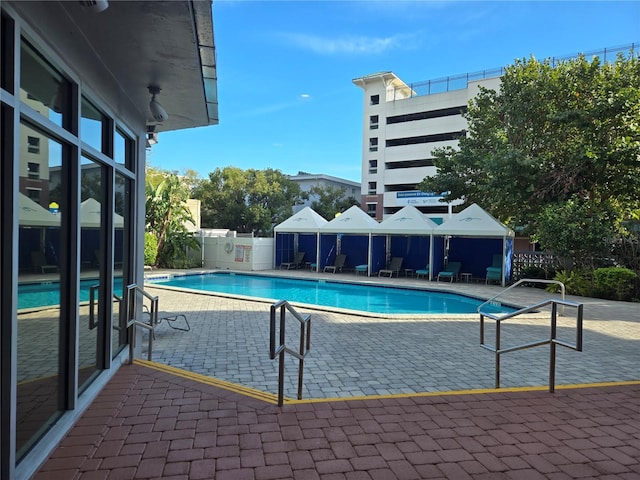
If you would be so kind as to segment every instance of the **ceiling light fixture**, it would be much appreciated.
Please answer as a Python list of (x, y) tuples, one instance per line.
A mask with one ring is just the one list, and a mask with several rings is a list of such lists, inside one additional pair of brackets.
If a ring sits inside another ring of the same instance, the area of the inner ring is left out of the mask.
[(90, 11), (94, 13), (99, 13), (107, 9), (109, 5), (108, 0), (81, 0), (79, 3), (85, 8)]
[(162, 123), (168, 119), (168, 115), (160, 103), (156, 99), (156, 95), (162, 90), (158, 87), (149, 85), (148, 89), (152, 96), (149, 106), (152, 116), (156, 122)]

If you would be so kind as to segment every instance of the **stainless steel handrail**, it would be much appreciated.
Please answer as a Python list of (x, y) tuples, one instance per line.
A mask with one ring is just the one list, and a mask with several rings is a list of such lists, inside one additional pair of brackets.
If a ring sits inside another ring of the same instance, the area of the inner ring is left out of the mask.
[[(151, 295), (143, 289), (135, 284), (130, 284), (126, 286), (127, 298), (127, 328), (129, 331), (129, 364), (133, 363), (136, 331), (136, 327), (140, 327), (149, 330), (148, 360), (152, 361), (152, 351), (154, 332), (154, 328), (158, 321), (158, 297)], [(151, 306), (149, 311), (150, 319), (149, 323), (136, 320), (136, 315), (138, 311), (138, 296), (141, 295), (149, 300)]]
[[(481, 310), (484, 305), (490, 304), (495, 305), (495, 299), (501, 296), (508, 291), (522, 284), (527, 283), (537, 283), (552, 284), (556, 284), (560, 286), (561, 292), (562, 301), (565, 302), (565, 285), (561, 282), (556, 280), (536, 279), (531, 279), (525, 278), (518, 281), (508, 287), (492, 297), (483, 303), (477, 308), (477, 312), (482, 314)], [(561, 315), (564, 315), (564, 305), (562, 309)]]
[[(304, 359), (310, 348), (310, 338), (311, 322), (310, 315), (302, 316), (284, 299), (272, 305), (270, 311), (270, 359), (274, 360), (278, 355), (279, 359), (278, 392), (278, 405), (282, 406), (284, 402), (284, 381), (285, 353), (288, 353), (299, 360), (298, 379), (298, 400), (302, 399), (302, 389), (303, 379)], [(285, 343), (286, 336), (285, 327), (287, 310), (300, 322), (300, 337), (299, 352), (289, 349)], [(280, 310), (279, 344), (276, 348), (276, 311)]]
[[(96, 292), (100, 287), (99, 283), (90, 287), (89, 292), (90, 299), (89, 300), (90, 303), (89, 308), (89, 330), (93, 330), (98, 326), (98, 322), (95, 320), (96, 314), (95, 316)], [(113, 298), (117, 302), (121, 304), (122, 302), (122, 298), (114, 293)], [(120, 330), (120, 327), (114, 324), (113, 329)]]
[[(480, 313), (480, 343), (481, 347), (493, 352), (495, 356), (495, 389), (500, 388), (500, 355), (511, 352), (543, 345), (550, 343), (549, 390), (552, 394), (555, 390), (556, 344), (577, 351), (582, 351), (583, 335), (583, 304), (565, 301), (547, 300), (521, 309), (511, 313), (503, 314)], [(536, 311), (551, 304), (550, 337), (547, 339), (507, 348), (501, 348), (501, 325), (503, 321), (527, 313)], [(557, 305), (576, 307), (576, 342), (573, 344), (557, 339)], [(491, 346), (485, 343), (485, 317), (495, 321), (495, 344)]]

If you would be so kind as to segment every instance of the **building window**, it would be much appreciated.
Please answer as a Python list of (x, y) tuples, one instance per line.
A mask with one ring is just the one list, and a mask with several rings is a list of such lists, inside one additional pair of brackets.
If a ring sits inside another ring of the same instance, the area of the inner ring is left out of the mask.
[(30, 199), (39, 204), (40, 203), (41, 191), (40, 189), (36, 189), (28, 188), (26, 189), (27, 197)]
[(371, 95), (370, 100), (370, 105), (378, 105), (380, 100), (380, 96), (378, 95)]
[(378, 138), (376, 137), (374, 137), (369, 139), (369, 150), (370, 152), (374, 152), (378, 151)]
[(378, 164), (377, 159), (373, 159), (375, 160), (369, 160), (369, 172), (370, 174), (374, 174), (377, 173), (377, 168)]
[(374, 218), (376, 217), (377, 208), (377, 204), (375, 203), (368, 203), (367, 206), (367, 211), (368, 215)]
[(378, 129), (379, 117), (378, 115), (371, 115), (370, 118), (370, 129)]
[(27, 166), (28, 174), (28, 178), (33, 179), (39, 179), (40, 177), (40, 164), (38, 163), (32, 162), (28, 162)]
[(40, 152), (40, 138), (31, 136), (27, 136), (27, 149), (28, 153), (39, 154)]
[(458, 140), (465, 135), (465, 131), (458, 131), (456, 132), (450, 132), (427, 135), (412, 137), (389, 139), (386, 142), (386, 147), (392, 147), (397, 146), (440, 142)]
[(377, 193), (377, 182), (368, 182), (368, 195), (376, 195)]

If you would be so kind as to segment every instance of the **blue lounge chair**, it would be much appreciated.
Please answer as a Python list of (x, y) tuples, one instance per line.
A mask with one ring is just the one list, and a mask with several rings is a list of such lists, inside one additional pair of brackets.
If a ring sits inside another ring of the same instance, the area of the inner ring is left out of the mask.
[(502, 255), (497, 254), (493, 256), (493, 261), (492, 265), (486, 268), (486, 277), (485, 284), (487, 284), (490, 280), (495, 281), (502, 282)]
[(451, 262), (448, 263), (444, 270), (440, 271), (438, 274), (437, 281), (440, 281), (440, 278), (447, 279), (451, 282), (458, 279), (461, 266), (461, 262)]
[(428, 278), (429, 276), (430, 269), (428, 265), (423, 269), (420, 269), (416, 270), (416, 278), (418, 278), (423, 277)]
[(366, 274), (368, 270), (368, 265), (366, 264), (360, 264), (362, 265), (358, 265), (355, 267), (355, 271), (356, 275), (361, 274)]

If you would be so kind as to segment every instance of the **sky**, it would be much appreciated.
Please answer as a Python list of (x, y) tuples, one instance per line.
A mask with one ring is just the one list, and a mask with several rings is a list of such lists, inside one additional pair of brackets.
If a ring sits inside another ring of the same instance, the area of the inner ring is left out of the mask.
[(247, 169), (279, 169), (283, 174), (294, 175), (301, 171), (332, 176), (361, 182), (363, 91), (352, 83), (353, 79), (384, 71), (391, 71), (408, 84), (511, 65), (515, 60), (533, 56), (540, 60), (640, 43), (640, 1), (534, 1), (465, 2), (451, 1), (342, 1), (334, 0), (298, 1), (278, 1), (214, 0), (212, 8), (218, 69), (219, 125), (162, 133), (147, 155), (148, 165), (181, 173), (188, 169), (195, 170), (202, 179), (215, 169), (231, 166)]

